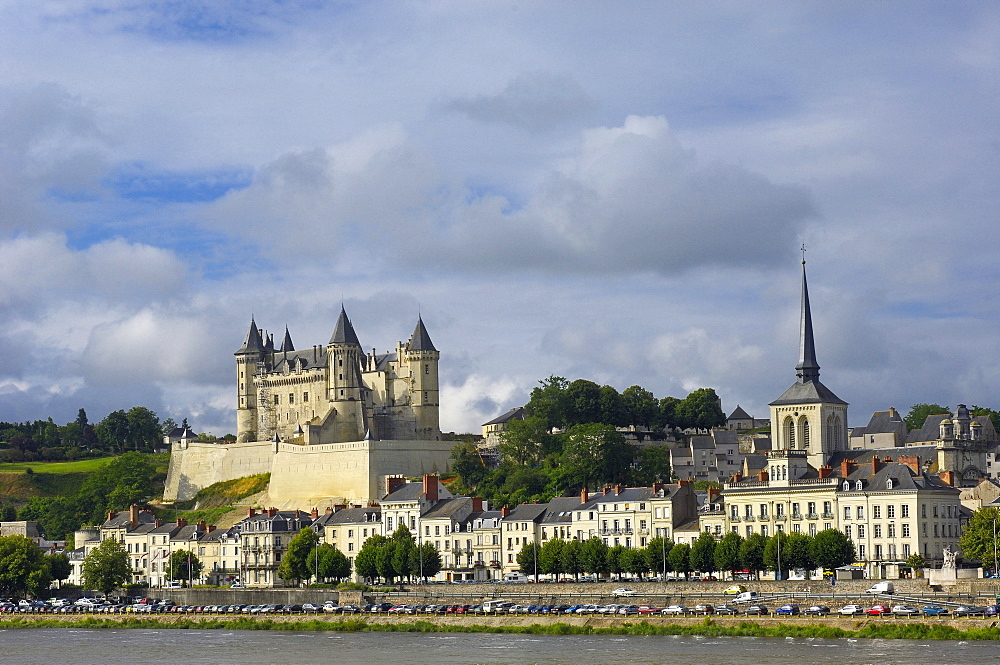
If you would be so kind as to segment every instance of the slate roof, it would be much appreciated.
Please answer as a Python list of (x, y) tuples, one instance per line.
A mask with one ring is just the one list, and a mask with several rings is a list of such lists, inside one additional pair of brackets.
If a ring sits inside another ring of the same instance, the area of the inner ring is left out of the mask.
[(424, 324), (421, 317), (419, 317), (412, 335), (409, 341), (409, 349), (413, 351), (437, 351), (433, 344)]
[(507, 517), (502, 519), (505, 521), (532, 521), (536, 522), (541, 520), (547, 509), (547, 504), (520, 504), (511, 510)]
[(472, 501), (472, 497), (454, 497), (444, 499), (437, 502), (426, 512), (421, 517), (421, 519), (430, 519), (451, 518), (458, 512), (470, 505)]
[(752, 418), (741, 406), (737, 405), (736, 409), (728, 416), (727, 420), (752, 420)]
[[(114, 518), (105, 521), (101, 527), (102, 529), (128, 527), (131, 523), (131, 519), (129, 511), (124, 511), (116, 514)], [(152, 513), (143, 510), (138, 512), (137, 520), (137, 524), (153, 523), (156, 518)]]
[(249, 329), (242, 346), (235, 353), (237, 354), (259, 352), (263, 351), (264, 347), (260, 332), (255, 323), (252, 317)]
[(817, 379), (811, 381), (801, 382), (797, 381), (778, 398), (769, 404), (773, 406), (787, 404), (825, 403), (848, 404), (838, 397)]
[[(849, 489), (838, 488), (838, 492), (846, 494), (857, 492), (857, 482), (862, 481), (862, 492), (933, 490), (957, 494), (961, 491), (945, 483), (935, 475), (926, 473), (914, 474), (908, 465), (897, 463), (882, 463), (876, 473), (872, 473), (871, 464), (854, 467), (847, 477)], [(892, 479), (892, 487), (887, 483)]]
[(360, 346), (360, 343), (350, 320), (347, 315), (343, 306), (337, 321), (333, 334), (330, 340), (330, 344), (348, 344)]
[(577, 510), (586, 509), (593, 506), (596, 502), (592, 499), (585, 504), (581, 503), (579, 495), (569, 497), (559, 497), (551, 499), (546, 506), (546, 510), (541, 522), (545, 523), (568, 523), (572, 522), (572, 511)]
[(515, 407), (488, 422), (483, 424), (483, 426), (506, 423), (512, 420), (524, 420), (525, 414), (523, 406)]
[(897, 431), (899, 427), (903, 422), (897, 411), (875, 411), (866, 427), (860, 428), (854, 428), (855, 436), (867, 434), (890, 433)]
[(386, 503), (391, 502), (410, 501), (414, 501), (424, 494), (423, 482), (408, 482), (398, 487), (390, 494), (383, 497), (382, 502)]
[(377, 523), (381, 521), (381, 509), (378, 505), (369, 507), (353, 508), (343, 509), (330, 514), (320, 515), (317, 521), (321, 526), (343, 524), (352, 524)]
[(288, 328), (286, 325), (284, 338), (281, 346), (280, 351), (285, 352), (289, 352), (294, 351), (294, 346), (292, 342)]

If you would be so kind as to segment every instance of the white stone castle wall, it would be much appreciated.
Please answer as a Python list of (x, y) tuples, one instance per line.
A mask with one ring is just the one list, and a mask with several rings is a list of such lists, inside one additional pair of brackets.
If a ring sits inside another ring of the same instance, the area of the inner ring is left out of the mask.
[(178, 442), (173, 445), (164, 493), (164, 501), (189, 500), (201, 489), (216, 482), (258, 474), (271, 472), (274, 455), (274, 444), (270, 442), (253, 442), (221, 444), (190, 442), (186, 444)]

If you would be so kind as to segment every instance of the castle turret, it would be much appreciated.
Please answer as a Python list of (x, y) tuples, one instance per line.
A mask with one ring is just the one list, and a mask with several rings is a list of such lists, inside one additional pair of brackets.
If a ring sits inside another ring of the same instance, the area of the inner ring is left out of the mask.
[(258, 416), (256, 390), (254, 384), (254, 377), (257, 371), (258, 364), (264, 360), (264, 342), (252, 316), (249, 329), (243, 344), (235, 353), (237, 364), (237, 384), (238, 388), (237, 403), (237, 441), (252, 441), (256, 439)]
[(360, 440), (367, 428), (367, 420), (362, 399), (362, 391), (361, 360), (363, 353), (360, 343), (351, 322), (343, 306), (328, 346), (329, 378), (329, 400), (337, 411), (339, 428), (342, 436), (346, 436), (348, 440)]
[(405, 349), (405, 360), (409, 367), (412, 383), (411, 403), (415, 417), (418, 438), (436, 439), (440, 436), (439, 413), (439, 386), (438, 369), (440, 354), (432, 341), (420, 316)]

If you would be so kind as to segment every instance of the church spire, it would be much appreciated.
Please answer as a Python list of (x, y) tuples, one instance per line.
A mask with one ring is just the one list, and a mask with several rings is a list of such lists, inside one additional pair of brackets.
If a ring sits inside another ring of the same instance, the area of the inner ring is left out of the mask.
[(818, 380), (820, 367), (816, 359), (815, 349), (806, 275), (805, 260), (803, 256), (802, 265), (801, 307), (799, 358), (796, 368), (796, 375), (801, 383)]

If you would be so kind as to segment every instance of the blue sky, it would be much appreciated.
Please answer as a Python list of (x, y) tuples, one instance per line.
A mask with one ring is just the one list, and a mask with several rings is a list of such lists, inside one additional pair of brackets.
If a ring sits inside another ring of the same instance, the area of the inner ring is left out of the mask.
[(233, 354), (251, 318), (278, 335), (286, 324), (300, 347), (326, 342), (343, 301), (364, 344), (384, 351), (409, 334), (419, 311), (442, 354), (443, 427), (466, 432), (526, 398), (536, 381), (553, 374), (678, 396), (705, 385), (718, 389), (727, 412), (739, 404), (758, 417), (795, 377), (799, 246), (805, 241), (823, 382), (851, 404), (851, 425), (864, 424), (873, 410), (922, 402), (983, 404), (998, 408), (998, 229), (1000, 153), (1000, 7), (988, 2), (636, 2), (615, 6), (594, 2), (144, 2), (119, 0), (11, 1), (0, 6), (0, 246), (0, 419), (71, 418), (84, 406), (93, 420), (138, 403), (217, 435), (234, 429)]

